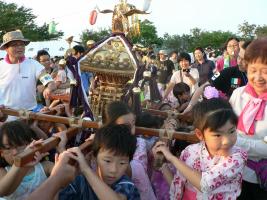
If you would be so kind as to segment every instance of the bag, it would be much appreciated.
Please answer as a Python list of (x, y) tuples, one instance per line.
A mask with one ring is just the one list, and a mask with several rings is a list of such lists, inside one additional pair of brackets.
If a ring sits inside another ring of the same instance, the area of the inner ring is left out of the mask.
[(267, 191), (267, 159), (263, 159), (258, 161), (248, 160), (247, 162), (247, 166), (255, 171), (256, 174), (261, 188), (266, 191)]

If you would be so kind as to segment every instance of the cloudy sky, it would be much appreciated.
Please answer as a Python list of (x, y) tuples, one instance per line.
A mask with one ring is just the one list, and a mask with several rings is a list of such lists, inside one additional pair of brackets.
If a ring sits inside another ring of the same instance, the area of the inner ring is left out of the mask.
[[(157, 28), (158, 33), (161, 37), (166, 32), (172, 35), (177, 34), (190, 33), (190, 29), (197, 27), (207, 31), (216, 30), (229, 31), (237, 33), (239, 24), (243, 23), (245, 20), (252, 24), (262, 25), (267, 24), (267, 11), (266, 13), (267, 4), (267, 0), (210, 0), (188, 0), (184, 1), (178, 0), (152, 0), (151, 5), (148, 11), (152, 14), (140, 17), (141, 20), (146, 19), (152, 21)], [(79, 40), (79, 36), (84, 29), (95, 30), (101, 28), (107, 28), (111, 26), (111, 14), (98, 14), (97, 22), (93, 26), (89, 24), (89, 15), (96, 5), (101, 9), (113, 9), (114, 5), (120, 1), (118, 0), (65, 0), (67, 1), (59, 0), (3, 0), (8, 3), (13, 2), (20, 6), (31, 8), (37, 17), (37, 24), (42, 25), (44, 22), (49, 23), (54, 19), (58, 24), (57, 29), (65, 32), (65, 38), (71, 35), (75, 36), (74, 40)], [(137, 8), (142, 9), (143, 7), (144, 0), (128, 0), (129, 3), (134, 4)]]

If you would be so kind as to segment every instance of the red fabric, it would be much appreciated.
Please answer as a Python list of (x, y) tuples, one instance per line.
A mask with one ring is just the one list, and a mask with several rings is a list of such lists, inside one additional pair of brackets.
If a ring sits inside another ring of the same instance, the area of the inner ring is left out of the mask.
[[(8, 53), (4, 59), (8, 64), (12, 64), (9, 58)], [(19, 63), (22, 63), (26, 58), (24, 55), (23, 57), (19, 59)]]

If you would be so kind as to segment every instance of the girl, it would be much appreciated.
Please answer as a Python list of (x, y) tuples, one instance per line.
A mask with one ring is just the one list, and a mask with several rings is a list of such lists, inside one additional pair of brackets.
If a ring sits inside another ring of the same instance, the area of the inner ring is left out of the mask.
[(47, 154), (40, 154), (38, 151), (35, 156), (35, 160), (24, 167), (17, 167), (13, 164), (15, 156), (26, 148), (30, 148), (37, 144), (38, 144), (42, 141), (32, 141), (33, 139), (37, 139), (33, 131), (25, 124), (21, 121), (12, 121), (6, 123), (2, 125), (0, 133), (0, 152), (3, 159), (1, 164), (0, 173), (0, 196), (5, 196), (6, 199), (24, 199), (48, 177), (53, 167), (53, 163), (48, 161), (38, 162)]
[[(130, 170), (131, 177), (134, 183), (140, 192), (141, 200), (157, 200), (154, 193), (149, 179), (147, 173), (147, 149), (146, 142), (143, 138), (137, 137), (137, 148), (134, 155), (133, 159), (130, 163)], [(135, 132), (135, 116), (129, 107), (125, 103), (116, 101), (109, 104), (106, 109), (104, 114), (103, 119), (104, 124), (126, 124), (130, 126), (132, 134), (136, 133)]]
[(155, 145), (154, 152), (163, 153), (166, 159), (176, 167), (177, 171), (172, 181), (170, 192), (170, 199), (222, 199), (233, 200), (237, 198), (241, 191), (242, 174), (247, 158), (247, 154), (238, 147), (234, 146), (237, 138), (236, 131), (237, 117), (233, 111), (231, 106), (227, 101), (220, 99), (214, 98), (198, 103), (195, 107), (193, 111), (195, 132), (200, 141), (200, 143), (189, 145), (181, 154), (180, 159), (172, 155), (164, 143), (160, 141)]

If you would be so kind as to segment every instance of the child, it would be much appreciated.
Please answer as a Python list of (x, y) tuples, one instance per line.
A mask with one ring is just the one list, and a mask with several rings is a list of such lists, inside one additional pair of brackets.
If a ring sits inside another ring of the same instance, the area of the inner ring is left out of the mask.
[(170, 192), (170, 199), (177, 199), (230, 199), (234, 200), (238, 197), (241, 191), (241, 186), (243, 169), (246, 163), (247, 155), (245, 152), (235, 145), (237, 136), (236, 131), (237, 117), (233, 111), (231, 105), (225, 100), (213, 98), (199, 103), (195, 107), (193, 113), (194, 119), (195, 133), (201, 142), (196, 144), (189, 145), (181, 154), (180, 159), (172, 155), (164, 143), (160, 141), (155, 145), (154, 152), (160, 152), (164, 154), (165, 158), (169, 161), (176, 167), (177, 171), (172, 182)]
[(190, 94), (190, 88), (186, 83), (182, 82), (175, 84), (173, 90), (173, 94), (176, 98), (178, 102), (177, 109), (179, 112), (183, 112), (184, 109), (188, 106), (190, 99), (191, 95)]
[(36, 188), (44, 181), (46, 180), (50, 173), (53, 167), (53, 163), (48, 161), (40, 162), (41, 158), (47, 154), (40, 154), (38, 151), (35, 156), (35, 161), (28, 164), (24, 167), (17, 167), (13, 164), (15, 156), (26, 148), (30, 148), (35, 145), (40, 143), (40, 141), (32, 141), (33, 139), (37, 139), (33, 131), (25, 124), (21, 121), (11, 121), (6, 123), (2, 125), (0, 133), (0, 144), (1, 156), (3, 159), (4, 163), (1, 163), (2, 165), (0, 169), (0, 196), (5, 196), (4, 199), (24, 199)]
[[(138, 189), (142, 200), (146, 200), (147, 199), (152, 200), (156, 200), (147, 172), (147, 146), (146, 142), (143, 138), (137, 137), (137, 147), (133, 159), (130, 164), (130, 169), (128, 170), (134, 183)], [(135, 132), (135, 116), (126, 103), (115, 101), (107, 105), (105, 112), (103, 116), (104, 124), (124, 124), (129, 125), (131, 129), (131, 132), (134, 136)]]
[(57, 88), (60, 88), (60, 86), (67, 82), (67, 77), (65, 69), (66, 63), (67, 62), (63, 59), (61, 59), (58, 64), (58, 70), (57, 74), (55, 78), (55, 81)]
[(132, 135), (128, 126), (124, 125), (110, 125), (99, 129), (97, 134), (95, 135), (92, 147), (93, 154), (96, 158), (97, 167), (96, 174), (87, 163), (81, 151), (77, 148), (72, 148), (67, 151), (73, 153), (71, 157), (79, 163), (79, 167), (83, 175), (77, 176), (75, 180), (67, 187), (59, 193), (59, 199), (88, 199), (92, 200), (96, 199), (116, 199), (139, 200), (140, 197), (137, 189), (127, 176), (125, 174), (130, 161), (133, 157), (136, 147), (136, 138)]

